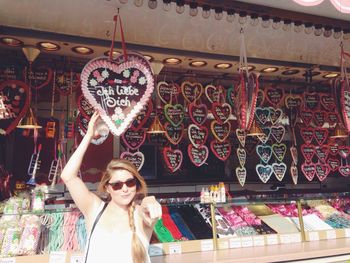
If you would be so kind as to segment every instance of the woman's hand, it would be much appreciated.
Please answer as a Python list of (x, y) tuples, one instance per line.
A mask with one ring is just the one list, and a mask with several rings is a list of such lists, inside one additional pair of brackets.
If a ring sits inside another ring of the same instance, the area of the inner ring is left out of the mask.
[(87, 128), (86, 136), (88, 136), (90, 140), (91, 139), (98, 136), (97, 129), (96, 130), (96, 125), (98, 118), (100, 118), (99, 112), (97, 111), (95, 111), (93, 115), (92, 115), (88, 125), (88, 130)]
[(157, 201), (154, 196), (148, 196), (143, 199), (141, 203), (141, 211), (143, 215), (143, 219), (146, 224), (147, 225), (151, 227), (157, 220), (161, 218), (162, 214), (162, 211), (161, 206)]

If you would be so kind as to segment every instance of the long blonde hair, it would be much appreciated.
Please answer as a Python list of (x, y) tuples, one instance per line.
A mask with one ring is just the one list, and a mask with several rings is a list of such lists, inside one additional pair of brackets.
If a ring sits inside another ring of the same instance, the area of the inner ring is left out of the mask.
[[(122, 159), (112, 159), (107, 166), (99, 185), (98, 190), (99, 193), (106, 194), (107, 192), (106, 188), (108, 183), (111, 178), (112, 172), (118, 170), (126, 170), (130, 172), (137, 180), (135, 197), (129, 205), (129, 211), (128, 209), (129, 219), (129, 224), (133, 234), (132, 239), (132, 255), (134, 263), (144, 263), (146, 260), (146, 252), (144, 246), (139, 238), (136, 233), (136, 229), (134, 219), (134, 214), (136, 203), (140, 200), (147, 195), (147, 186), (144, 179), (139, 173), (134, 165), (130, 161)], [(108, 195), (106, 200), (110, 201), (111, 199), (110, 195)]]

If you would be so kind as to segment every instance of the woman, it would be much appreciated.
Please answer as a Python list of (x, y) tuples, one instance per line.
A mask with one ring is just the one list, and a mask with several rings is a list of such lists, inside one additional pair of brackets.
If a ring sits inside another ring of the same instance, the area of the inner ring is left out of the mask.
[[(96, 124), (99, 115), (96, 111), (91, 118), (89, 123), (87, 132), (80, 144), (67, 163), (62, 172), (61, 177), (68, 189), (76, 205), (84, 215), (88, 232), (90, 233), (87, 245), (85, 262), (92, 263), (101, 262), (146, 263), (150, 262), (148, 251), (149, 242), (155, 223), (161, 216), (161, 206), (153, 196), (145, 197), (147, 193), (147, 187), (145, 182), (131, 162), (124, 160), (112, 159), (108, 165), (99, 185), (99, 190), (108, 196), (108, 202), (104, 202), (101, 198), (89, 191), (85, 184), (77, 175), (85, 153), (93, 137), (97, 135)], [(141, 200), (140, 204), (136, 203)]]

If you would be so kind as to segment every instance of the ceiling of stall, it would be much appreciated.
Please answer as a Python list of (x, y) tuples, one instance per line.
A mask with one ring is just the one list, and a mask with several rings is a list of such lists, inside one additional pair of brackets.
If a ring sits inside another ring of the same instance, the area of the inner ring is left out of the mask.
[[(144, 3), (138, 8), (132, 0), (62, 0), (58, 1), (36, 0), (0, 0), (0, 36), (12, 36), (21, 40), (27, 45), (34, 45), (40, 41), (53, 41), (61, 46), (61, 50), (53, 52), (54, 55), (79, 57), (84, 61), (102, 55), (108, 48), (111, 42), (113, 27), (113, 17), (119, 8), (123, 23), (127, 47), (152, 56), (158, 61), (170, 56), (179, 56), (183, 62), (176, 67), (182, 69), (189, 69), (188, 63), (195, 59), (205, 59), (208, 63), (202, 70), (216, 71), (213, 66), (220, 62), (230, 62), (234, 64), (233, 68), (221, 71), (225, 73), (235, 71), (239, 60), (241, 39), (240, 31), (243, 27), (249, 65), (253, 64), (258, 69), (270, 65), (277, 65), (286, 69), (298, 67), (305, 68), (312, 66), (316, 68), (321, 66), (321, 71), (328, 72), (338, 68), (339, 62), (340, 43), (342, 42), (345, 49), (350, 50), (350, 39), (319, 36), (302, 32), (286, 31), (281, 29), (264, 28), (260, 25), (252, 26), (248, 20), (243, 26), (238, 21), (238, 13), (233, 22), (228, 22), (225, 16), (220, 20), (215, 19), (213, 9), (209, 18), (205, 19), (201, 16), (202, 7), (198, 8), (198, 15), (193, 17), (189, 15), (189, 6), (185, 4), (185, 11), (181, 14), (176, 13), (176, 3), (172, 2), (170, 11), (163, 10), (163, 1), (158, 0), (156, 9), (151, 9), (148, 5), (148, 0), (138, 1)], [(334, 8), (331, 3), (327, 0), (317, 7), (303, 7), (291, 1), (283, 1), (275, 0), (209, 1), (198, 0), (198, 4), (206, 3), (229, 5), (248, 6), (255, 10), (254, 5), (259, 4), (265, 14), (270, 9), (276, 13), (279, 9), (299, 13), (304, 17), (308, 17), (305, 13), (312, 15), (313, 19), (319, 17), (328, 22), (334, 21), (344, 29), (350, 29), (350, 15), (341, 13)], [(94, 49), (94, 53), (87, 56), (77, 55), (72, 52), (70, 48), (80, 44), (86, 45)], [(0, 52), (8, 52), (8, 47), (0, 45)], [(115, 39), (120, 40), (120, 32)]]

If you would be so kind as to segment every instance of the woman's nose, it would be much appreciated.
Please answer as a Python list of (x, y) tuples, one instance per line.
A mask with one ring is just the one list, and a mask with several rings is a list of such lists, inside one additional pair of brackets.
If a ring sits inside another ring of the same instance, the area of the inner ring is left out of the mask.
[(122, 189), (123, 192), (127, 192), (128, 188), (128, 187), (124, 182)]

